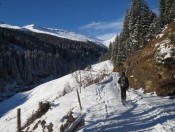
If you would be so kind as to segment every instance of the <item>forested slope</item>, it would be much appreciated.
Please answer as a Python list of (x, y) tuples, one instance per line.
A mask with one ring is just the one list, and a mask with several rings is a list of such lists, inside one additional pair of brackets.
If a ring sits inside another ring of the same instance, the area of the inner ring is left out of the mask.
[(83, 42), (71, 40), (50, 35), (46, 34), (41, 34), (27, 31), (15, 30), (17, 29), (0, 28), (0, 88), (0, 92), (3, 93), (8, 91), (14, 93), (22, 90), (21, 89), (25, 90), (46, 81), (51, 79), (60, 77), (78, 69), (83, 68), (90, 64), (97, 62), (102, 54), (108, 50), (103, 46), (99, 45), (92, 42)]

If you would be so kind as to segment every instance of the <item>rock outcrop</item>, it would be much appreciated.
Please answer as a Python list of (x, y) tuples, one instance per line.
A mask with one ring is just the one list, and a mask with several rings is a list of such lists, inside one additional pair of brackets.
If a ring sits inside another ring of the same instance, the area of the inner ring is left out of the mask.
[(173, 22), (164, 30), (162, 34), (159, 35), (155, 38), (151, 40), (147, 46), (147, 47), (142, 50), (137, 52), (127, 59), (127, 60), (122, 67), (116, 67), (115, 66), (114, 71), (122, 71), (122, 70), (126, 71), (129, 78), (130, 83), (131, 87), (138, 89), (138, 88), (142, 88), (147, 92), (151, 92), (156, 91), (157, 95), (161, 96), (174, 95), (175, 95), (175, 22)]

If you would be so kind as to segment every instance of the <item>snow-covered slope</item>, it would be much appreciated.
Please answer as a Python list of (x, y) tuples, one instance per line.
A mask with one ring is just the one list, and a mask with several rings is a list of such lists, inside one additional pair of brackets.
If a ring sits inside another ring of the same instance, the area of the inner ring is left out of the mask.
[[(123, 131), (175, 131), (175, 104), (174, 100), (158, 97), (154, 94), (145, 94), (140, 90), (135, 92), (132, 88), (127, 94), (127, 104), (123, 106), (120, 99), (120, 89), (117, 81), (120, 76), (116, 73), (112, 73), (107, 77), (100, 83), (91, 85), (82, 90), (80, 96), (83, 109), (84, 110), (80, 111), (77, 98), (76, 91), (74, 91), (61, 97), (59, 97), (67, 82), (73, 87), (74, 83), (72, 76), (68, 75), (41, 85), (30, 91), (21, 93), (5, 101), (0, 103), (0, 132), (16, 132), (16, 109), (21, 107), (21, 111), (22, 125), (23, 125), (28, 117), (38, 108), (38, 102), (43, 101), (47, 101), (51, 102), (51, 107), (48, 112), (39, 119), (29, 126), (29, 131), (36, 127), (34, 131), (38, 132), (47, 131), (47, 128), (43, 128), (39, 123), (37, 128), (35, 125), (38, 121), (46, 120), (46, 125), (52, 122), (53, 126), (53, 131), (58, 132), (61, 125), (65, 123), (66, 119), (65, 118), (68, 112), (72, 109), (74, 113), (74, 116), (78, 116), (81, 112), (85, 114), (85, 125), (78, 130), (81, 131), (86, 131), (90, 132), (95, 131), (108, 131), (112, 132)], [(106, 61), (93, 66), (92, 67), (93, 75), (98, 76), (105, 69), (109, 69), (108, 73), (112, 71), (113, 67), (109, 61)], [(89, 72), (87, 70), (82, 73)]]
[(103, 43), (108, 47), (109, 47), (109, 44), (114, 42), (116, 37), (117, 36), (112, 37), (111, 39), (107, 40), (106, 39)]
[(85, 36), (84, 35), (73, 32), (70, 32), (65, 30), (50, 28), (48, 28), (37, 26), (33, 24), (21, 27), (17, 26), (14, 26), (6, 24), (0, 24), (0, 27), (13, 29), (17, 29), (25, 31), (31, 31), (33, 32), (47, 34), (52, 35), (57, 37), (66, 38), (72, 40), (84, 42), (89, 41), (96, 43), (96, 44), (100, 44), (100, 45), (104, 43), (102, 41), (98, 39)]

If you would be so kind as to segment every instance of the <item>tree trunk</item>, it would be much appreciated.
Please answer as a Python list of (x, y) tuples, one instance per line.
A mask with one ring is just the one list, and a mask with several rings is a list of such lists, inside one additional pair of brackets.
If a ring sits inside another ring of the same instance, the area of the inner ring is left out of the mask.
[(78, 102), (79, 102), (80, 110), (82, 110), (82, 108), (80, 98), (78, 90), (77, 90)]

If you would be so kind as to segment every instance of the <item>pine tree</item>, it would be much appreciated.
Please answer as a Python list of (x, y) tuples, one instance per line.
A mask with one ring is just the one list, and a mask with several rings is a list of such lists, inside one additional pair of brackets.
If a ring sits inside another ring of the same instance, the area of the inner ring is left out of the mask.
[(127, 51), (125, 45), (126, 47), (125, 42), (124, 40), (123, 42), (123, 38), (121, 37), (123, 37), (123, 33), (120, 33), (120, 35), (118, 35), (118, 39), (117, 43), (118, 41), (117, 47), (118, 45), (117, 52), (117, 59), (116, 57), (117, 61), (117, 64), (119, 64), (123, 63), (126, 59), (126, 57)]
[(154, 16), (155, 14), (151, 11), (150, 10), (148, 6), (145, 1), (143, 1), (142, 6), (142, 15), (141, 16), (142, 20), (142, 24), (141, 22), (142, 26), (142, 33), (141, 37), (142, 37), (146, 36), (146, 38), (149, 31), (149, 28), (150, 24), (153, 20), (155, 18), (151, 18), (156, 16)]
[(162, 28), (167, 24), (172, 23), (170, 22), (174, 21), (175, 15), (175, 0), (160, 0), (159, 3), (160, 17), (161, 26)]
[(147, 42), (149, 32), (149, 28), (151, 24), (156, 16), (155, 13), (154, 13), (150, 10), (148, 6), (144, 0), (132, 0), (131, 7), (130, 9), (128, 19), (129, 17), (129, 24), (130, 36), (130, 40), (132, 40), (132, 45), (131, 43), (129, 47), (132, 47), (131, 51), (138, 50), (144, 48)]
[(174, 0), (166, 0), (165, 5), (165, 15), (166, 21), (165, 19), (165, 24), (169, 24), (172, 20), (171, 19), (171, 12), (170, 14), (172, 4)]
[(111, 42), (110, 41), (108, 53), (108, 57), (106, 58), (111, 59), (112, 57), (112, 49), (113, 43)]
[(160, 33), (161, 31), (160, 23), (159, 18), (156, 17), (152, 20), (154, 21), (150, 24), (149, 31), (148, 38), (150, 38)]
[(158, 21), (155, 13), (150, 10), (145, 0), (132, 0), (131, 3), (129, 10), (128, 9), (124, 18), (123, 28), (122, 32), (118, 36), (115, 41), (115, 47), (117, 46), (117, 48), (115, 48), (116, 53), (113, 59), (114, 61), (116, 58), (117, 64), (122, 63), (126, 60), (127, 57), (131, 55), (135, 52), (145, 47), (148, 41), (150, 36), (153, 36), (158, 33), (160, 28), (157, 27), (161, 27), (159, 25), (159, 21)]
[(129, 21), (131, 17), (130, 15), (132, 14), (128, 11), (130, 10), (127, 10), (126, 13), (124, 20), (123, 27), (123, 28), (121, 39), (122, 43), (123, 41), (122, 45), (126, 46), (125, 47), (126, 56), (129, 56), (131, 51), (132, 45), (131, 47), (132, 43), (132, 40), (130, 39), (131, 37), (130, 38), (131, 31), (129, 27), (130, 27), (130, 25)]
[(113, 44), (112, 49), (112, 55), (111, 59), (114, 66), (116, 66), (117, 62), (118, 48), (119, 48), (118, 39), (119, 38), (118, 35), (117, 35)]
[(123, 34), (123, 38), (124, 40), (128, 38), (129, 36), (130, 31), (129, 28), (129, 10), (127, 10), (126, 13), (123, 24), (123, 32), (122, 30)]
[(170, 12), (170, 22), (174, 21), (175, 17), (175, 0), (174, 0), (171, 7)]
[(166, 18), (165, 14), (166, 10), (165, 8), (167, 8), (165, 6), (166, 0), (159, 0), (159, 10), (160, 14), (159, 18), (160, 20), (161, 28), (163, 28), (166, 23), (165, 18)]

